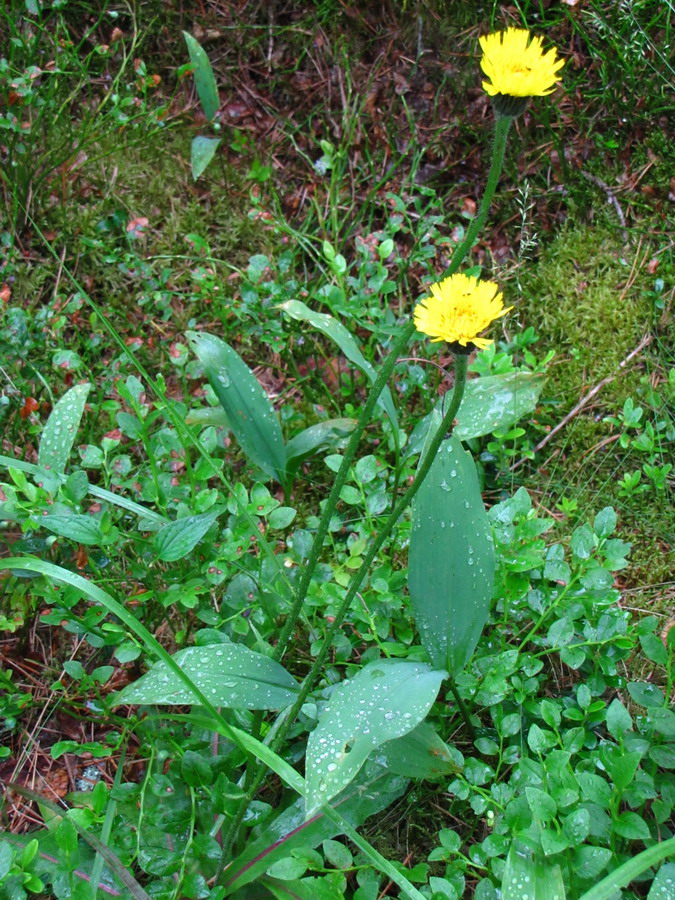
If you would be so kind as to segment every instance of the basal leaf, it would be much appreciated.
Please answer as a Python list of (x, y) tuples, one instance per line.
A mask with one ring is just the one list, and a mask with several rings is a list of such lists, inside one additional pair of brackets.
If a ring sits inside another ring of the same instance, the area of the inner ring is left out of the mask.
[(58, 473), (65, 471), (84, 409), (85, 404), (90, 388), (90, 384), (78, 384), (67, 391), (55, 405), (45, 425), (40, 441), (38, 456), (38, 466)]
[(551, 862), (541, 855), (536, 854), (522, 843), (513, 841), (507, 859), (502, 882), (502, 900), (565, 900), (566, 894), (560, 865)]
[(408, 581), (414, 614), (422, 642), (436, 668), (446, 668), (455, 676), (460, 673), (471, 656), (487, 619), (494, 578), (495, 556), (490, 524), (481, 496), (475, 465), (471, 455), (462, 448), (460, 440), (454, 435), (441, 445), (429, 472), (413, 502)]
[(469, 380), (457, 415), (458, 423), (455, 428), (455, 434), (464, 441), (509, 427), (531, 413), (535, 408), (545, 381), (544, 376), (515, 372), (502, 375), (481, 377)]
[(237, 353), (226, 343), (217, 337), (204, 332), (188, 332), (187, 337), (190, 345), (204, 367), (207, 377), (225, 411), (232, 429), (244, 452), (252, 462), (283, 485), (286, 480), (286, 455), (280, 423), (274, 409), (262, 387), (249, 368)]
[[(280, 664), (239, 644), (215, 644), (184, 649), (173, 656), (174, 660), (214, 705), (242, 709), (281, 709), (291, 705), (297, 693), (298, 684)], [(138, 680), (117, 693), (114, 704), (145, 705), (190, 705), (195, 703), (194, 696), (164, 662), (160, 661)]]
[(333, 692), (316, 728), (309, 736), (306, 755), (307, 815), (311, 816), (323, 804), (329, 801), (352, 781), (373, 749), (408, 733), (423, 720), (436, 698), (441, 682), (448, 673), (434, 670), (426, 664), (406, 661), (383, 660), (369, 663), (354, 678), (340, 684)]

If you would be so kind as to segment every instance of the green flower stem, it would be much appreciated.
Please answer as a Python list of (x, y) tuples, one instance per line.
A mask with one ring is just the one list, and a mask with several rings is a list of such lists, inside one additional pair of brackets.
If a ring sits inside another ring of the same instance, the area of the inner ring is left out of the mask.
[[(429, 472), (442, 441), (452, 433), (454, 420), (459, 408), (465, 388), (468, 363), (468, 356), (463, 354), (455, 357), (455, 383), (451, 402), (436, 433), (418, 467), (416, 476), (378, 532), (377, 536), (372, 540), (360, 566), (353, 576), (340, 606), (327, 630), (323, 644), (309, 672), (303, 681), (299, 693), (284, 722), (270, 745), (270, 749), (276, 752), (320, 675), (332, 646), (333, 638), (343, 621), (373, 561), (398, 520), (414, 497)], [(229, 851), (249, 803), (253, 798), (264, 776), (264, 767), (259, 765), (242, 804), (223, 841), (223, 857)]]
[(451, 402), (436, 433), (433, 438), (424, 457), (420, 459), (417, 472), (413, 481), (401, 497), (391, 513), (372, 540), (359, 568), (352, 577), (347, 591), (340, 606), (327, 630), (323, 644), (309, 672), (302, 683), (300, 691), (286, 719), (286, 727), (280, 729), (271, 745), (271, 749), (276, 750), (285, 736), (286, 731), (297, 715), (321, 673), (328, 654), (332, 647), (332, 640), (343, 621), (374, 559), (401, 516), (418, 491), (426, 477), (435, 459), (441, 442), (452, 434), (454, 420), (461, 402), (466, 382), (468, 357), (464, 354), (455, 356), (455, 383)]
[(469, 711), (464, 701), (460, 695), (453, 676), (450, 676), (449, 683), (451, 691), (461, 713), (472, 741), (476, 739), (475, 730), (471, 720)]
[[(319, 523), (309, 555), (295, 593), (294, 600), (278, 639), (274, 655), (276, 662), (282, 659), (297, 621), (323, 548), (329, 525), (363, 434), (370, 421), (378, 398), (387, 383), (400, 355), (407, 346), (415, 331), (414, 323), (409, 323), (401, 332), (370, 390), (355, 429), (351, 436)], [(341, 618), (336, 618), (328, 632), (321, 652), (303, 683), (299, 697), (284, 724), (277, 734), (274, 743), (275, 748), (280, 745), (309, 692), (331, 646), (330, 641), (338, 628), (371, 563), (391, 529), (421, 484), (420, 474), (426, 475), (444, 434), (442, 425), (424, 461), (425, 471), (421, 467), (413, 483), (403, 496), (386, 522), (382, 532), (374, 541), (362, 565), (355, 575), (343, 603), (344, 611)], [(486, 219), (502, 169), (511, 118), (496, 116), (491, 163), (484, 194), (477, 214), (470, 224), (464, 239), (454, 252), (450, 264), (443, 277), (448, 277), (457, 271), (471, 248)], [(259, 763), (248, 785), (247, 792), (223, 839), (223, 849), (218, 877), (221, 873), (244, 816), (263, 779), (265, 768)], [(457, 357), (455, 392), (446, 418), (451, 424), (458, 409), (466, 376), (466, 358)], [(456, 392), (461, 381), (461, 393)]]
[(388, 381), (400, 354), (406, 347), (415, 331), (414, 323), (410, 323), (404, 327), (387, 358), (382, 365), (369, 393), (358, 420), (356, 427), (352, 433), (320, 520), (309, 554), (296, 590), (294, 600), (278, 639), (273, 659), (280, 661), (285, 652), (305, 599), (317, 564), (319, 560), (332, 516), (337, 505), (340, 493), (345, 484), (362, 436), (370, 421), (378, 398)]
[[(387, 358), (382, 365), (377, 377), (370, 390), (356, 426), (351, 436), (319, 523), (309, 555), (296, 591), (294, 600), (278, 639), (273, 658), (278, 662), (282, 659), (309, 589), (312, 578), (321, 554), (331, 519), (338, 502), (340, 493), (345, 484), (363, 434), (369, 424), (377, 401), (392, 373), (400, 354), (405, 350), (415, 331), (414, 323), (409, 323), (402, 331)], [(470, 224), (464, 239), (455, 251), (443, 278), (447, 277), (456, 272), (470, 250), (485, 221), (496, 189), (503, 164), (509, 129), (512, 121), (510, 117), (497, 116), (496, 120), (491, 163), (484, 194), (477, 214)]]
[(446, 278), (455, 273), (470, 250), (484, 224), (501, 174), (510, 126), (513, 121), (511, 117), (497, 115), (495, 123), (495, 129), (492, 150), (492, 158), (485, 189), (477, 215), (472, 220), (468, 228), (464, 239), (455, 251), (448, 268), (441, 278)]

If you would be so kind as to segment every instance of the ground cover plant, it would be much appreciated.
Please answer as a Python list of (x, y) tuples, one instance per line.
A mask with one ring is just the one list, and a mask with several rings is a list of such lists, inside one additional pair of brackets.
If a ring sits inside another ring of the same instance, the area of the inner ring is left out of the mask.
[[(383, 18), (401, 30), (394, 54), (366, 12), (341, 4), (218, 6), (195, 15), (176, 7), (12, 2), (4, 15), (10, 40), (2, 58), (4, 187), (0, 518), (3, 524), (3, 820), (0, 838), (0, 892), (5, 896), (433, 898), (667, 898), (675, 896), (672, 542), (673, 353), (671, 244), (667, 235), (668, 137), (657, 136), (667, 110), (669, 6), (649, 4), (490, 7), (390, 4)], [(424, 52), (451, 33), (462, 52), (429, 68)], [(651, 170), (656, 182), (626, 211), (619, 192), (635, 189)], [(609, 212), (588, 201), (598, 191)]]

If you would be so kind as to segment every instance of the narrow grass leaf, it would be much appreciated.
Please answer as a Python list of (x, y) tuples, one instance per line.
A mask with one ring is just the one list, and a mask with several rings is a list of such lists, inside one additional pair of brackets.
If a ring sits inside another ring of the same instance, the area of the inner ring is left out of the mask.
[(454, 677), (460, 673), (473, 653), (487, 618), (494, 580), (495, 553), (489, 520), (482, 500), (475, 464), (470, 454), (462, 448), (459, 438), (455, 434), (441, 445), (429, 472), (413, 502), (408, 581), (414, 614), (421, 640), (436, 668), (447, 668)]
[(79, 384), (69, 389), (55, 405), (45, 425), (40, 441), (38, 456), (38, 466), (61, 474), (65, 471), (84, 409), (85, 403), (91, 386), (87, 384)]
[(221, 142), (221, 138), (212, 138), (204, 136), (196, 136), (193, 140), (191, 146), (191, 167), (193, 180), (197, 180), (204, 172), (212, 160)]
[(334, 690), (317, 726), (309, 737), (306, 756), (307, 812), (309, 817), (347, 786), (360, 770), (372, 750), (411, 731), (423, 720), (437, 696), (441, 682), (448, 674), (443, 671), (436, 671), (426, 664), (403, 661), (382, 660), (369, 663), (354, 678), (342, 683)]
[(184, 31), (183, 36), (186, 43), (191, 62), (194, 68), (193, 75), (198, 96), (205, 116), (209, 121), (213, 120), (220, 106), (220, 102), (216, 80), (207, 54), (200, 44), (192, 35)]
[[(25, 848), (27, 844), (36, 839), (38, 846), (38, 856), (49, 873), (63, 863), (54, 839), (53, 833), (45, 829), (36, 831), (32, 831), (26, 834), (16, 834), (8, 832), (0, 832), (0, 847), (13, 845), (19, 848)], [(95, 878), (82, 869), (75, 869), (72, 873), (73, 877), (91, 884), (95, 884), (97, 890), (109, 896), (118, 897), (123, 896), (122, 892), (101, 880), (97, 882)], [(0, 869), (0, 880), (4, 876)]]
[[(293, 703), (299, 689), (297, 682), (280, 664), (269, 658), (238, 644), (216, 644), (186, 648), (173, 655), (173, 660), (215, 706), (243, 709), (282, 709)], [(144, 676), (126, 687), (114, 697), (114, 705), (188, 705), (196, 702), (194, 695), (163, 661), (158, 661)]]
[[(78, 823), (75, 818), (66, 819), (77, 833), (94, 851), (102, 856), (110, 869), (136, 900), (150, 900), (150, 896), (145, 891), (131, 873), (121, 862), (115, 853), (88, 830)], [(45, 806), (56, 815), (65, 818), (66, 810), (36, 792), (18, 784), (14, 783), (9, 785), (12, 790), (34, 802)]]
[(181, 518), (171, 522), (154, 535), (153, 544), (158, 559), (165, 562), (172, 562), (183, 558), (193, 549), (205, 535), (222, 511), (221, 509), (215, 509), (203, 514)]
[[(88, 484), (88, 493), (109, 504), (126, 510), (143, 519), (150, 520), (155, 523), (164, 524), (169, 521), (164, 516), (149, 508), (144, 507), (125, 497), (106, 490), (95, 485)], [(43, 469), (33, 464), (0, 455), (0, 467), (15, 468), (27, 474), (39, 476)], [(66, 475), (56, 473), (61, 482), (66, 482)]]
[(187, 332), (187, 338), (194, 352), (204, 367), (207, 377), (217, 396), (229, 420), (232, 430), (246, 455), (266, 473), (285, 485), (286, 455), (280, 424), (276, 413), (261, 385), (239, 355), (226, 343), (217, 337), (204, 332)]
[[(335, 342), (347, 359), (363, 372), (372, 384), (376, 379), (377, 373), (373, 366), (365, 359), (352, 335), (342, 324), (329, 314), (319, 313), (308, 308), (303, 302), (296, 300), (290, 300), (278, 305), (293, 318), (299, 321), (305, 321)], [(396, 430), (398, 429), (398, 419), (390, 390), (386, 386), (378, 399), (378, 403), (385, 412)]]
[[(244, 851), (234, 859), (228, 868), (227, 888), (230, 893), (257, 879), (277, 860), (290, 856), (292, 850), (301, 847), (316, 847), (325, 840), (333, 838), (343, 833), (343, 829), (320, 811), (310, 819), (305, 819), (304, 802), (300, 797), (296, 802), (266, 824), (255, 840), (248, 843)], [(368, 761), (354, 781), (333, 801), (333, 806), (352, 827), (358, 827), (369, 817), (385, 809), (403, 793), (408, 783), (407, 779), (391, 773), (376, 763)]]

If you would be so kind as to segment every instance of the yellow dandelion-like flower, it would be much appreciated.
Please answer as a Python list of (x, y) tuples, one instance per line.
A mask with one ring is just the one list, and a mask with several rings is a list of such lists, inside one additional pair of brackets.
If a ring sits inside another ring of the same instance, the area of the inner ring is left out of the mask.
[(479, 42), (483, 53), (480, 64), (483, 71), (489, 80), (483, 82), (483, 87), (490, 96), (502, 95), (524, 98), (532, 96), (543, 96), (551, 93), (560, 79), (558, 72), (564, 64), (564, 60), (557, 59), (555, 47), (544, 54), (541, 36), (531, 36), (527, 30), (510, 27), (504, 31), (493, 33), (480, 38)]
[(478, 333), (483, 330), (493, 321), (502, 316), (511, 309), (503, 307), (503, 296), (496, 283), (461, 274), (455, 274), (431, 286), (431, 296), (419, 302), (414, 312), (414, 319), (417, 329), (431, 337), (433, 341), (445, 341), (466, 347), (470, 342), (482, 349), (491, 344), (493, 340), (477, 337)]

